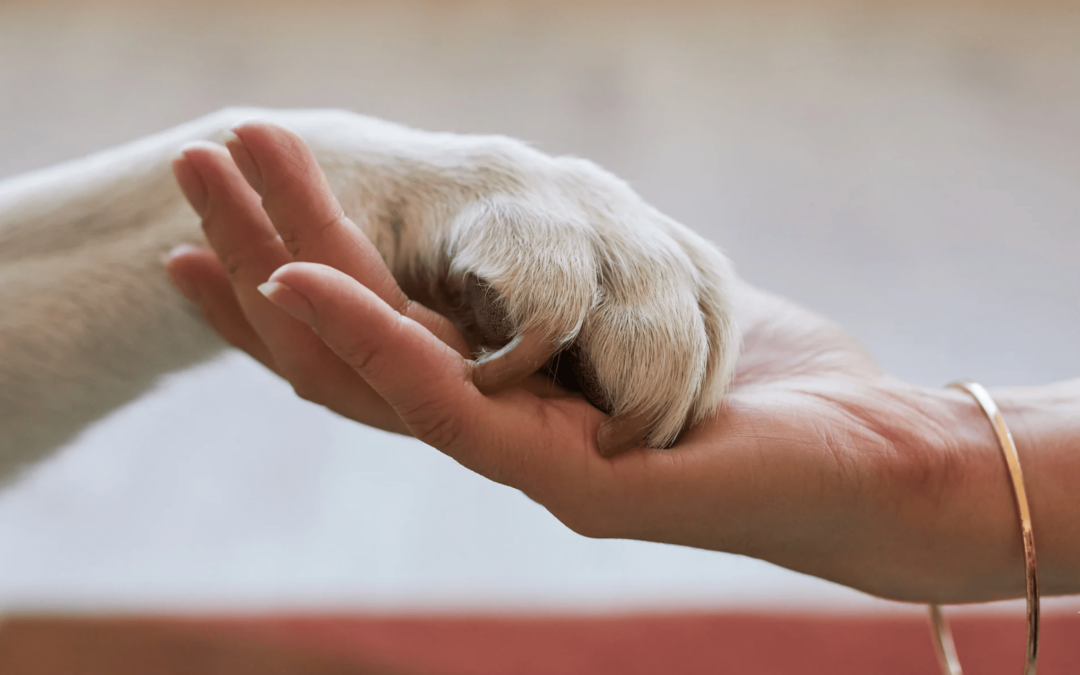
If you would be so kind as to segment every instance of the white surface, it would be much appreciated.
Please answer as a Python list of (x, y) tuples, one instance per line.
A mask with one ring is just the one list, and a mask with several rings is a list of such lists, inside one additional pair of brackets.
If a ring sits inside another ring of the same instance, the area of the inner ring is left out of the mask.
[[(1033, 9), (867, 3), (638, 4), (416, 3), (206, 5), (161, 3), (0, 4), (0, 175), (13, 174), (149, 133), (225, 105), (342, 106), (430, 128), (507, 133), (534, 140), (544, 149), (592, 157), (628, 179), (654, 204), (724, 245), (745, 277), (836, 318), (863, 340), (891, 373), (928, 385), (967, 375), (991, 384), (1036, 384), (1080, 374), (1080, 11), (1066, 4)], [(656, 545), (581, 539), (513, 490), (487, 483), (416, 442), (359, 428), (294, 398), (290, 389), (236, 355), (172, 379), (152, 395), (111, 417), (0, 498), (0, 608), (62, 609), (453, 608), (578, 608), (651, 607), (852, 609), (893, 607), (831, 585), (744, 558)]]

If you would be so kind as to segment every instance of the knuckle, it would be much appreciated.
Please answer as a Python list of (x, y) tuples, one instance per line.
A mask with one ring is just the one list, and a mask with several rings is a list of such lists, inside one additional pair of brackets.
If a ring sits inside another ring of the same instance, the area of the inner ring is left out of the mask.
[(296, 259), (302, 259), (302, 250), (301, 239), (295, 230), (290, 229), (281, 231), (281, 240), (287, 251)]
[(377, 358), (379, 351), (377, 347), (367, 343), (361, 339), (355, 339), (345, 344), (336, 345), (334, 350), (338, 357), (354, 370), (362, 374), (368, 373), (374, 365), (378, 362)]
[(219, 256), (222, 264), (231, 279), (236, 279), (245, 267), (250, 257), (246, 251), (242, 250), (235, 250)]
[(402, 392), (399, 405), (395, 406), (403, 421), (410, 426), (418, 438), (428, 444), (444, 450), (458, 445), (467, 433), (467, 420), (457, 405), (457, 397), (450, 392), (435, 396), (424, 387), (414, 387), (410, 390)]
[(310, 258), (309, 253), (313, 253), (332, 230), (344, 226), (346, 217), (339, 207), (334, 209), (331, 215), (320, 220), (316, 220), (314, 225), (291, 223), (296, 218), (285, 215), (287, 208), (284, 204), (291, 201), (289, 194), (279, 194), (268, 188), (264, 203), (264, 208), (280, 234), (280, 239), (286, 249), (295, 259), (306, 260)]
[(236, 280), (242, 276), (249, 269), (262, 267), (259, 261), (272, 261), (276, 258), (274, 250), (277, 244), (277, 237), (267, 237), (249, 245), (235, 246), (223, 251), (216, 251), (219, 259), (230, 278)]
[[(414, 413), (402, 416), (407, 421), (411, 418), (419, 417), (419, 420), (411, 424), (419, 439), (432, 446), (441, 449), (455, 446), (462, 435), (463, 427), (463, 419), (444, 410), (440, 410), (429, 405), (422, 408)], [(423, 412), (419, 416), (417, 412)]]

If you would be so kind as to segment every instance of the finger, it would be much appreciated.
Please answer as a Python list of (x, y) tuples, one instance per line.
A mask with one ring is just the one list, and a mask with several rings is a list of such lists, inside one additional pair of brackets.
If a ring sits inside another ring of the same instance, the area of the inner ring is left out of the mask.
[(403, 428), (390, 408), (352, 369), (335, 357), (309, 327), (282, 312), (257, 291), (257, 287), (276, 269), (291, 259), (264, 211), (259, 197), (247, 183), (224, 148), (208, 143), (197, 143), (184, 147), (181, 158), (174, 162), (174, 171), (185, 193), (202, 189), (205, 193), (189, 195), (192, 206), (201, 212), (204, 233), (227, 272), (237, 300), (246, 319), (268, 348), (277, 372), (287, 379), (300, 395), (358, 421), (398, 432)]
[(551, 505), (588, 493), (590, 500), (609, 491), (616, 480), (612, 465), (597, 454), (593, 439), (602, 414), (582, 400), (567, 398), (548, 403), (519, 388), (491, 397), (482, 395), (471, 382), (471, 364), (417, 323), (396, 312), (371, 291), (340, 271), (319, 264), (293, 263), (275, 272), (261, 290), (276, 304), (312, 326), (335, 353), (354, 368), (393, 408), (414, 435), (471, 469), (495, 481), (518, 488), (541, 503)]
[(263, 197), (262, 205), (294, 260), (325, 264), (346, 273), (366, 286), (391, 307), (427, 327), (432, 333), (464, 355), (469, 353), (465, 342), (451, 322), (444, 317), (408, 299), (397, 283), (382, 256), (371, 240), (346, 216), (309, 147), (297, 134), (275, 125), (255, 122), (241, 125), (233, 130), (235, 137), (226, 141), (226, 146), (247, 182)]
[(462, 411), (484, 407), (485, 398), (470, 384), (470, 363), (416, 322), (398, 313), (371, 290), (339, 271), (321, 264), (295, 263), (279, 269), (260, 289), (271, 301), (300, 320), (310, 324), (337, 356), (356, 370), (392, 407), (418, 438), (440, 449), (447, 450), (457, 445), (470, 421)]
[(235, 137), (226, 141), (226, 146), (240, 170), (263, 199), (262, 205), (291, 255), (296, 261), (317, 262), (331, 266), (352, 276), (394, 308), (404, 307), (407, 299), (388, 270), (376, 248), (345, 215), (324, 174), (307, 145), (297, 134), (283, 128), (265, 123), (255, 122), (238, 126), (233, 131)]
[(166, 270), (170, 279), (183, 295), (198, 305), (209, 325), (227, 342), (247, 353), (269, 369), (277, 372), (273, 357), (266, 345), (245, 317), (227, 274), (214, 252), (203, 247), (184, 245), (173, 249), (166, 259)]
[(217, 254), (237, 287), (237, 293), (246, 309), (265, 312), (274, 309), (254, 292), (255, 287), (291, 258), (263, 210), (258, 196), (247, 184), (223, 147), (207, 142), (195, 142), (184, 147), (181, 157), (173, 162), (174, 174), (189, 201), (202, 218), (202, 226), (208, 242)]
[(226, 272), (241, 312), (273, 356), (270, 360), (276, 366), (275, 370), (292, 381), (292, 374), (308, 369), (297, 362), (325, 349), (307, 327), (284, 315), (257, 291), (257, 286), (268, 278), (272, 271), (292, 260), (262, 208), (259, 197), (249, 186), (223, 147), (207, 142), (197, 142), (184, 147), (180, 158), (173, 162), (174, 173), (190, 203), (202, 217), (202, 230)]
[(173, 173), (182, 192), (189, 203), (200, 217), (204, 217), (207, 208), (208, 196), (207, 188), (199, 173), (192, 167), (186, 158), (182, 156), (172, 162)]

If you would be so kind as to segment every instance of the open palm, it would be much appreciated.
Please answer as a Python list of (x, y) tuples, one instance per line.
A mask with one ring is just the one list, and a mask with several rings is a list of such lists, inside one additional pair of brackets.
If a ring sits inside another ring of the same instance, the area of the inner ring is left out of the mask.
[[(886, 597), (944, 602), (1014, 596), (1016, 588), (995, 585), (999, 570), (986, 562), (986, 541), (1002, 542), (990, 561), (1012, 562), (1008, 496), (985, 473), (996, 468), (988, 434), (967, 431), (979, 425), (954, 425), (976, 414), (961, 394), (909, 386), (882, 375), (867, 352), (837, 326), (790, 303), (746, 285), (729, 289), (745, 339), (734, 388), (714, 417), (689, 431), (669, 450), (636, 449), (611, 459), (597, 452), (597, 434), (607, 417), (578, 396), (561, 390), (540, 374), (523, 381), (509, 373), (500, 392), (490, 394), (501, 373), (470, 361), (464, 343), (449, 322), (405, 298), (369, 241), (344, 217), (303, 141), (276, 127), (258, 124), (237, 129), (228, 151), (206, 145), (188, 149), (175, 167), (180, 184), (197, 210), (214, 253), (190, 249), (173, 256), (169, 274), (201, 304), (209, 322), (226, 338), (290, 381), (301, 395), (361, 422), (413, 434), (476, 472), (525, 492), (573, 529), (588, 536), (638, 538), (751, 555)], [(474, 385), (484, 378), (486, 395)], [(977, 555), (987, 572), (980, 578)]]

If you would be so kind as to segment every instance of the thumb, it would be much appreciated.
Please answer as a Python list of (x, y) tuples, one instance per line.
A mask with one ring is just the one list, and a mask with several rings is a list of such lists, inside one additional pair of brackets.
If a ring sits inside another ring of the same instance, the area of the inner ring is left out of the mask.
[(440, 449), (456, 445), (463, 434), (469, 418), (465, 411), (483, 404), (483, 395), (472, 385), (471, 364), (420, 324), (395, 310), (372, 291), (348, 275), (323, 264), (295, 262), (281, 266), (259, 290), (273, 303), (294, 317), (310, 325), (333, 352), (363, 377), (374, 390), (387, 401), (415, 435), (423, 441)]

